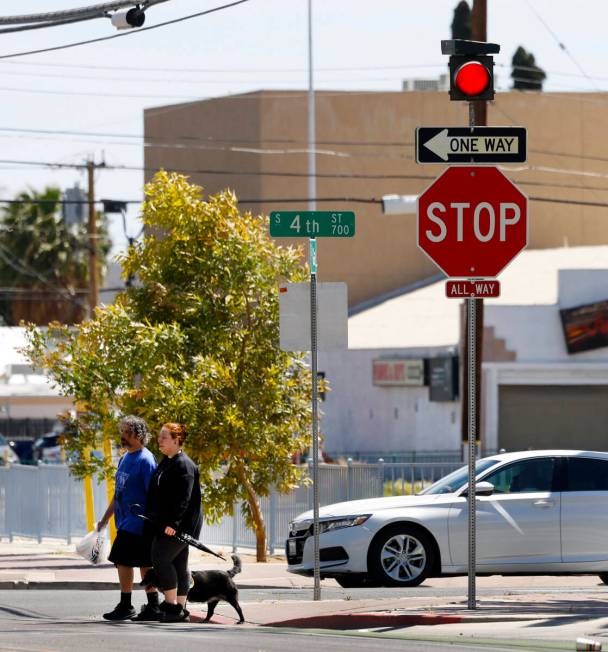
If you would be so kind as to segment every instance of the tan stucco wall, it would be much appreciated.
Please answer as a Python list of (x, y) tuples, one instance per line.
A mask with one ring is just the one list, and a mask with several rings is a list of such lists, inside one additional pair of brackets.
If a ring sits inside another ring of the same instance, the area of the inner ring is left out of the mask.
[[(199, 171), (188, 175), (211, 193), (229, 186), (244, 200), (307, 198), (306, 93), (270, 91), (152, 109), (145, 111), (145, 133), (148, 143), (179, 144), (179, 148), (146, 146), (145, 168)], [(444, 166), (415, 164), (414, 131), (417, 126), (467, 125), (468, 111), (465, 103), (450, 102), (444, 92), (366, 93), (321, 92), (317, 94), (317, 148), (334, 154), (317, 154), (317, 174), (345, 175), (341, 178), (317, 178), (317, 197), (378, 199), (386, 193), (418, 194), (442, 172)], [(488, 109), (488, 125), (520, 125), (528, 128), (528, 164), (502, 168), (530, 197), (608, 203), (608, 178), (605, 174), (608, 140), (608, 94), (547, 94), (511, 92), (498, 95)], [(415, 216), (383, 216), (379, 204), (345, 202), (318, 202), (318, 210), (355, 209), (357, 234), (353, 239), (324, 239), (319, 242), (319, 280), (348, 282), (350, 306), (438, 273), (437, 269), (416, 246)], [(606, 208), (541, 202), (535, 199), (530, 202), (530, 247), (540, 248), (608, 243)], [(307, 209), (306, 203), (269, 202), (243, 203), (244, 208), (266, 213), (278, 209)], [(302, 176), (255, 176), (261, 172), (295, 173)], [(226, 148), (235, 147), (281, 153), (230, 151)], [(211, 170), (236, 173), (209, 174)]]

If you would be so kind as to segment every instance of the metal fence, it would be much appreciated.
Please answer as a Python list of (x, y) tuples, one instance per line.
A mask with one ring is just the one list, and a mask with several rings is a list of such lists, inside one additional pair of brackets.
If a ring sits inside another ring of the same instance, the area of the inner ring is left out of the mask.
[[(62, 465), (24, 466), (0, 467), (0, 537), (20, 536), (37, 538), (52, 537), (64, 539), (70, 542), (72, 537), (80, 537), (86, 533), (86, 523), (83, 482), (72, 477), (67, 467)], [(374, 464), (357, 464), (348, 459), (347, 465), (319, 464), (319, 492), (321, 505), (387, 495), (400, 495), (414, 493), (463, 464), (450, 462), (416, 463), (387, 463), (381, 460)], [(287, 495), (272, 491), (269, 496), (261, 498), (261, 506), (267, 529), (268, 546), (271, 551), (283, 547), (289, 522), (299, 514), (312, 508), (313, 492), (309, 483), (305, 482)], [(234, 505), (234, 516), (225, 516), (219, 524), (204, 523), (200, 539), (208, 544), (238, 548), (255, 548), (255, 533), (246, 526), (241, 510), (241, 504)], [(99, 520), (107, 507), (106, 483), (94, 483), (95, 520)]]

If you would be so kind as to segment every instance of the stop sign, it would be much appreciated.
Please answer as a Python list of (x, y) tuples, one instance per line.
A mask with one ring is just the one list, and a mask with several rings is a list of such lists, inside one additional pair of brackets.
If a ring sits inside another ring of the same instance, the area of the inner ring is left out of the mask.
[(454, 166), (449, 168), (428, 187), (418, 198), (417, 239), (418, 245), (440, 268), (448, 277), (473, 278), (495, 277), (528, 244), (527, 197), (495, 167)]

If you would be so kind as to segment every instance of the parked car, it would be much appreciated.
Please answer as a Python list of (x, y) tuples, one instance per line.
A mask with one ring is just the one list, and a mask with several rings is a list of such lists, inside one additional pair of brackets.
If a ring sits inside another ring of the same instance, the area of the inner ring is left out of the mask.
[[(486, 574), (597, 574), (608, 584), (608, 453), (579, 451), (545, 450), (500, 454), (479, 460), (476, 466), (476, 525), (477, 529), (476, 572)], [(403, 587), (415, 586), (432, 576), (467, 574), (468, 570), (468, 467), (461, 467), (417, 495), (358, 500), (325, 506), (320, 509), (320, 558), (321, 577), (333, 577), (344, 587), (371, 585)], [(312, 510), (299, 515), (291, 524), (286, 549), (289, 572), (309, 576), (313, 574)]]
[(20, 461), (19, 457), (13, 448), (14, 443), (9, 441), (0, 433), (0, 465), (4, 465), (7, 461), (12, 464), (18, 464)]
[(44, 435), (35, 441), (32, 450), (32, 458), (35, 464), (59, 464), (63, 462), (62, 455), (62, 447), (60, 441), (61, 433), (55, 432), (51, 432)]

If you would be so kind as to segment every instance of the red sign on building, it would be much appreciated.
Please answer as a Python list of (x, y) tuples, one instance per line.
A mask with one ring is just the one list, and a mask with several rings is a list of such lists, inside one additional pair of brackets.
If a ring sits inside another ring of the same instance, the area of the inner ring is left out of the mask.
[(419, 246), (441, 269), (448, 277), (469, 278), (495, 278), (515, 256), (526, 247), (528, 238), (527, 198), (504, 174), (494, 167), (479, 167), (457, 166), (450, 167), (421, 194), (418, 201), (417, 237)]

